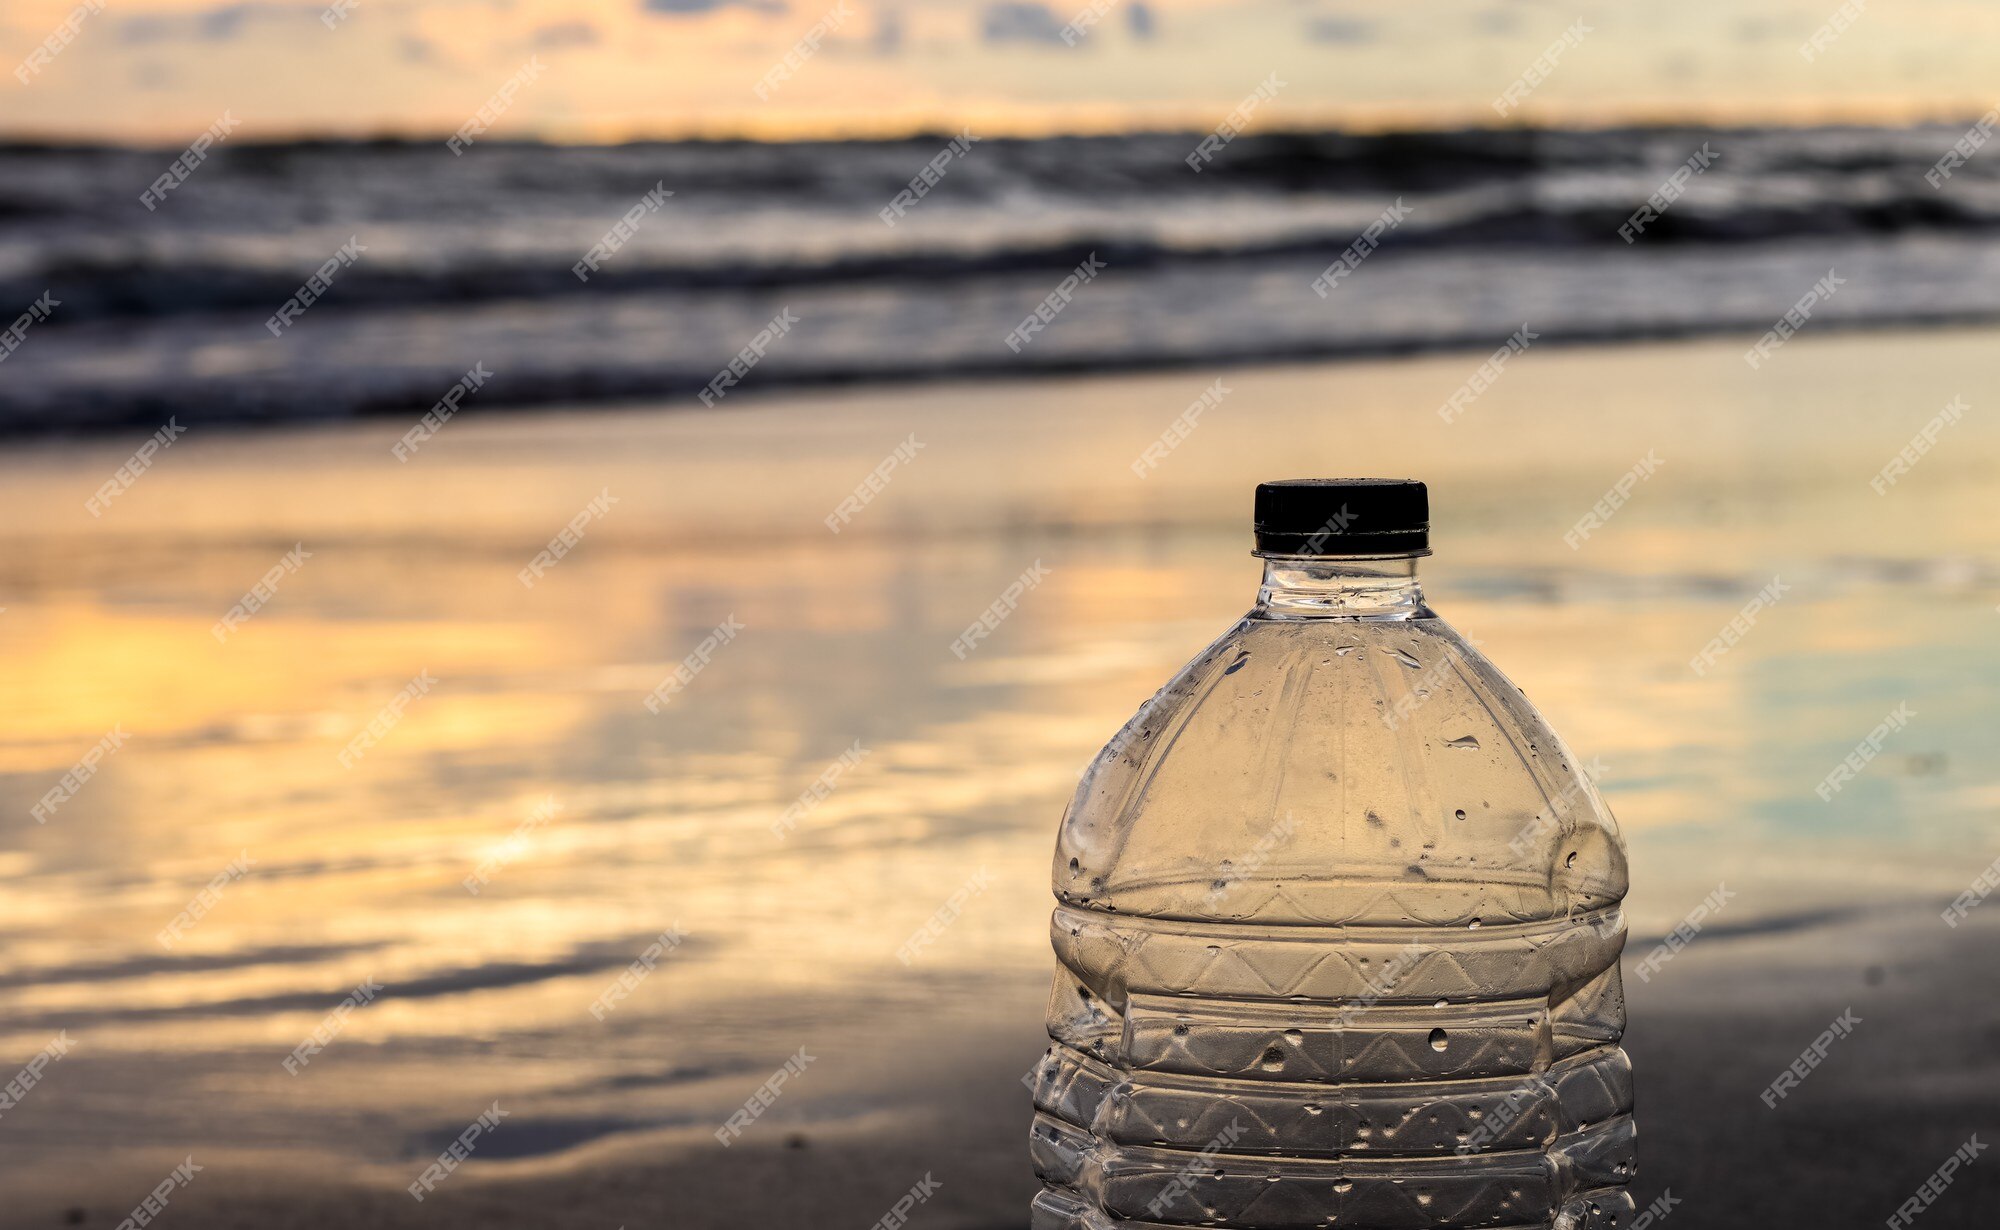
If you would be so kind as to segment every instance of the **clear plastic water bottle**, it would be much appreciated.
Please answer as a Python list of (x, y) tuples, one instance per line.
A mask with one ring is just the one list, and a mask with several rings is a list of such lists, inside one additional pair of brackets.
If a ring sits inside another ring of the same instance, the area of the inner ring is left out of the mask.
[(1305, 479), (1257, 487), (1255, 539), (1266, 569), (1255, 607), (1154, 696), (1094, 760), (1062, 822), (1055, 861), (1052, 936), (1059, 965), (1047, 1016), (1053, 1044), (1037, 1071), (1031, 1154), (1044, 1187), (1032, 1205), (1034, 1230), (1190, 1225), (1258, 1230), (1297, 1227), (1487, 1227), (1604, 1230), (1631, 1225), (1634, 1134), (1619, 966), (1628, 868), (1616, 826), (1579, 763), (1514, 685), (1425, 605), (1414, 566), (1428, 551), (1428, 499), (1421, 482)]

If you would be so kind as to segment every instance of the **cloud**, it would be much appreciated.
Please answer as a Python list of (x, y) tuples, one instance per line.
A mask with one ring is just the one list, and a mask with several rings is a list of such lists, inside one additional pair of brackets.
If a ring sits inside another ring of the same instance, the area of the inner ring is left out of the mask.
[(880, 13), (871, 39), (874, 50), (880, 55), (893, 56), (901, 50), (904, 40), (902, 11), (890, 7)]
[(569, 47), (594, 45), (601, 41), (598, 29), (585, 20), (571, 20), (537, 28), (531, 35), (532, 45), (540, 50), (556, 50)]
[(324, 6), (270, 3), (265, 0), (240, 0), (236, 3), (184, 12), (145, 14), (125, 19), (118, 28), (121, 41), (130, 44), (145, 44), (170, 41), (225, 42), (237, 38), (251, 21), (316, 21)]
[(1128, 28), (1131, 35), (1136, 41), (1151, 41), (1156, 29), (1156, 20), (1152, 8), (1143, 0), (1134, 0), (1126, 12)]
[(685, 16), (709, 13), (732, 7), (741, 7), (761, 12), (774, 14), (786, 12), (788, 7), (779, 0), (642, 0), (641, 10), (657, 15)]
[(1372, 23), (1339, 16), (1324, 16), (1315, 19), (1308, 25), (1307, 34), (1309, 40), (1318, 43), (1349, 45), (1359, 45), (1374, 41), (1376, 32)]
[(982, 23), (982, 38), (989, 43), (1047, 43), (1064, 44), (1061, 35), (1064, 24), (1053, 11), (1043, 4), (1025, 0), (1004, 0), (989, 5), (984, 11)]

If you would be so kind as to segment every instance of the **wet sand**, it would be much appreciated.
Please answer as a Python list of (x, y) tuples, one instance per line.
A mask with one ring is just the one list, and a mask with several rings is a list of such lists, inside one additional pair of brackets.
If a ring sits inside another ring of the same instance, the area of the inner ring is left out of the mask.
[[(0, 461), (0, 666), (17, 699), (0, 713), (0, 894), (10, 935), (0, 966), (0, 1052), (12, 1069), (63, 1028), (78, 1044), (0, 1123), (0, 1226), (114, 1225), (185, 1156), (203, 1166), (161, 1225), (871, 1225), (926, 1171), (945, 1185), (911, 1224), (974, 1230), (1023, 1223), (1028, 1195), (1025, 1072), (1041, 1050), (1051, 832), (1083, 761), (1166, 676), (1250, 603), (1255, 577), (1243, 522), (1253, 481), (1303, 472), (1411, 473), (1433, 482), (1439, 527), (1428, 592), (1606, 773), (1602, 786), (1633, 847), (1630, 1049), (1638, 1072), (1641, 1204), (1670, 1188), (1688, 1225), (1779, 1227), (1879, 1223), (1971, 1132), (1995, 1131), (1993, 921), (1947, 929), (1936, 915), (1993, 860), (1990, 701), (1999, 682), (2000, 525), (1990, 516), (2000, 419), (1981, 414), (1995, 337), (1970, 331), (1794, 340), (1765, 372), (1748, 373), (1733, 342), (1530, 353), (1451, 426), (1433, 413), (1479, 356), (1220, 372), (1233, 392), (1145, 479), (1129, 467), (1214, 377), (1173, 374), (772, 399), (723, 414), (578, 413), (458, 419), (408, 466), (391, 458), (397, 423), (183, 438), (99, 519), (81, 505), (138, 441), (18, 449)], [(1739, 894), (1719, 921), (1647, 984), (1633, 963), (1721, 881)], [(1899, 701), (1919, 714), (1847, 790), (1823, 803), (1813, 785)], [(403, 1190), (470, 1120), (497, 1099), (510, 1118), (420, 1205)], [(1757, 1093), (1847, 1006), (1865, 1022), (1775, 1111)], [(977, 655), (958, 661), (949, 643), (1035, 559), (1052, 573)], [(116, 726), (132, 738), (47, 826), (26, 813), (80, 753)], [(1868, 480), (1956, 392), (1976, 407), (1886, 496)], [(725, 1150), (713, 1130), (801, 1045), (816, 1059), (761, 1120)], [(1666, 463), (1601, 532), (1573, 551), (1563, 535), (1649, 449)], [(1688, 662), (1777, 573), (1794, 591), (1703, 675)], [(912, 432), (925, 448), (837, 537), (821, 520)], [(1994, 1204), (1993, 1167), (1972, 1165), (1917, 1224), (1970, 1227)], [(279, 1062), (368, 978), (386, 988), (296, 1077)], [(954, 889), (984, 871), (987, 885), (940, 941), (907, 967), (896, 950)], [(619, 501), (534, 588), (516, 574), (602, 490)], [(211, 626), (297, 544), (313, 554), (226, 644)], [(642, 700), (730, 616), (746, 629), (656, 715)], [(658, 934), (680, 925), (689, 935), (602, 1021), (588, 1009)], [(170, 952), (154, 936), (243, 851), (256, 860)], [(338, 755), (422, 671), (438, 680), (355, 767)], [(868, 757), (782, 839), (772, 824), (857, 739)], [(492, 884), (474, 897), (462, 880), (497, 858)], [(549, 796), (562, 810), (522, 829)]]
[[(2000, 999), (2000, 907), (1987, 908), (1953, 931), (1928, 908), (1869, 910), (1824, 927), (1773, 934), (1699, 937), (1646, 985), (1629, 976), (1644, 943), (1630, 945), (1626, 963), (1633, 1024), (1626, 1041), (1637, 1076), (1641, 1169), (1633, 1191), (1642, 1208), (1668, 1192), (1684, 1226), (1809, 1228), (1882, 1223), (1970, 1135), (2000, 1140), (2000, 1064), (1994, 1046)], [(988, 987), (991, 1029), (896, 1029), (902, 1063), (872, 1090), (884, 1108), (827, 1125), (796, 1122), (783, 1103), (726, 1151), (702, 1130), (644, 1134), (554, 1162), (480, 1164), (452, 1176), (420, 1205), (400, 1187), (406, 1175), (334, 1175), (250, 1155), (217, 1157), (171, 1204), (180, 1223), (233, 1228), (434, 1227), (439, 1225), (693, 1227), (870, 1225), (926, 1173), (942, 1185), (911, 1222), (947, 1230), (998, 1230), (1022, 1225), (1034, 1185), (1024, 1166), (1028, 1099), (1018, 1077), (1037, 1052), (1038, 989), (1015, 981)], [(56, 1226), (69, 1208), (84, 1207), (90, 1225), (115, 1221), (90, 1191), (142, 1190), (177, 1159), (160, 1156), (152, 1167), (128, 1163), (21, 1185), (6, 1224)], [(1961, 1170), (1920, 1223), (1941, 1228), (1984, 1226), (2000, 1194), (2000, 1167), (1976, 1164)], [(1862, 1022), (1774, 1109), (1759, 1095), (1837, 1016), (1849, 1011)], [(819, 1054), (831, 1066), (872, 1048), (881, 1038), (845, 1036), (830, 1013)]]

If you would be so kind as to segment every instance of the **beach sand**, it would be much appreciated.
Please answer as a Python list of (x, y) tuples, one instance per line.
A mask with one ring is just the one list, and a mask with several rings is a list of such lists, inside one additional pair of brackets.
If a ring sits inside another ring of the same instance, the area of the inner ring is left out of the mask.
[[(727, 413), (580, 412), (460, 418), (408, 465), (388, 454), (404, 425), (386, 421), (260, 433), (188, 433), (99, 519), (80, 507), (137, 441), (31, 445), (0, 459), (0, 664), (20, 700), (0, 716), (10, 943), (0, 978), (0, 1052), (24, 1061), (61, 1028), (78, 1044), (0, 1123), (0, 1226), (115, 1225), (185, 1157), (201, 1166), (159, 1225), (869, 1227), (926, 1173), (943, 1185), (910, 1224), (972, 1230), (1025, 1224), (1027, 1071), (1042, 1050), (1051, 834), (1084, 761), (1156, 686), (1251, 602), (1250, 484), (1296, 474), (1410, 474), (1432, 482), (1437, 531), (1428, 592), (1605, 772), (1601, 785), (1633, 848), (1628, 1043), (1637, 1074), (1641, 1207), (1670, 1190), (1681, 1225), (1809, 1230), (1884, 1222), (1970, 1134), (1998, 1133), (1996, 909), (1947, 928), (1938, 914), (1995, 859), (1990, 752), (2000, 525), (1990, 515), (2000, 422), (1974, 409), (1886, 495), (1868, 481), (1956, 392), (1983, 406), (1996, 336), (1972, 330), (1798, 339), (1756, 373), (1731, 341), (1531, 352), (1452, 425), (1433, 413), (1482, 356), (774, 397)], [(121, 723), (132, 741), (46, 826), (24, 816), (81, 750)], [(1926, 1229), (1988, 1224), (2000, 1168), (1981, 1158), (1917, 1219)], [(1899, 701), (1919, 715), (1850, 788), (1823, 803), (1813, 786)], [(958, 661), (950, 642), (1037, 559), (1051, 575), (978, 653)], [(510, 1116), (420, 1204), (404, 1188), (494, 1101)], [(365, 978), (387, 988), (295, 1077), (279, 1061)], [(800, 1046), (814, 1058), (767, 1113), (726, 1149), (713, 1131)], [(1774, 574), (1795, 588), (1704, 675), (1688, 663)], [(1573, 550), (1565, 532), (1650, 450), (1665, 462), (1604, 529)], [(1758, 1094), (1848, 1008), (1863, 1022), (1774, 1110)], [(1737, 896), (1648, 982), (1635, 964), (1721, 882)], [(426, 670), (439, 681), (353, 769), (336, 757), (400, 689)], [(312, 555), (226, 644), (211, 626), (295, 545)], [(1219, 375), (1231, 393), (1144, 478), (1130, 464)], [(169, 952), (153, 937), (242, 850), (257, 861)], [(936, 944), (906, 966), (895, 953), (956, 887), (983, 872), (985, 888)], [(924, 447), (836, 536), (822, 520), (910, 435)], [(658, 715), (641, 701), (729, 617), (745, 626)], [(533, 587), (516, 575), (600, 491), (618, 500)], [(689, 935), (603, 1020), (588, 1007), (668, 927)], [(772, 824), (854, 742), (869, 756), (785, 837)], [(489, 859), (500, 867), (476, 896), (461, 881)], [(546, 797), (557, 818), (523, 830)]]
[[(1642, 1209), (1666, 1193), (1682, 1226), (1788, 1228), (1881, 1224), (1970, 1136), (2000, 1139), (2000, 909), (1978, 911), (1954, 931), (1929, 910), (1864, 910), (1819, 927), (1703, 936), (1647, 984), (1629, 977), (1644, 937), (1628, 947), (1629, 1053), (1635, 1065), (1641, 1166), (1633, 1191)], [(913, 1019), (892, 1030), (854, 1036), (829, 1012), (814, 1055), (832, 1063), (893, 1043), (898, 1062), (870, 1091), (882, 1109), (825, 1127), (770, 1122), (725, 1151), (705, 1131), (644, 1134), (555, 1163), (469, 1166), (419, 1204), (396, 1184), (218, 1156), (171, 1204), (177, 1222), (226, 1230), (262, 1227), (666, 1226), (695, 1228), (869, 1226), (925, 1174), (940, 1185), (911, 1223), (950, 1230), (1019, 1228), (1035, 1186), (1026, 1166), (1027, 1095), (1018, 1078), (1037, 1052), (1040, 988), (1014, 980), (985, 987), (986, 1031)], [(6, 1225), (60, 1226), (68, 1209), (85, 1208), (88, 1224), (110, 1224), (116, 1211), (88, 1193), (142, 1189), (175, 1159), (160, 1157), (155, 1166), (95, 1164), (62, 1180), (72, 1194), (13, 1192)], [(2000, 1194), (2000, 1170), (1983, 1157), (1957, 1175), (1920, 1223), (1943, 1230), (1987, 1225)], [(1837, 1017), (1849, 1012), (1862, 1022), (1774, 1109), (1759, 1096)]]

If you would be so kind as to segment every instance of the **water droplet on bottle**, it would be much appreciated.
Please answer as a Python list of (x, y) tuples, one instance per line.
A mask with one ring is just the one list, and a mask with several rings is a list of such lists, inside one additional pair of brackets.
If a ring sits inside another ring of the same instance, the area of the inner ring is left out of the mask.
[(1240, 670), (1247, 663), (1249, 656), (1247, 651), (1233, 661), (1230, 666), (1225, 669), (1224, 674), (1227, 675), (1233, 674)]
[(1297, 1029), (1289, 1029), (1284, 1032), (1283, 1037), (1289, 1043), (1295, 1046), (1302, 1045), (1303, 1041), (1303, 1035), (1301, 1031)]
[(1306, 1115), (1317, 1117), (1323, 1113), (1323, 1108), (1317, 1104), (1308, 1103), (1304, 1105), (1303, 1110)]
[(1069, 872), (1073, 875), (1079, 874), (1080, 869), (1080, 864), (1079, 860), (1075, 858), (1071, 858), (1068, 863)]
[(1482, 925), (1481, 919), (1475, 918), (1469, 921), (1468, 928), (1471, 929), (1479, 929)]
[(1188, 1024), (1182, 1022), (1174, 1025), (1172, 1031), (1175, 1036), (1180, 1037), (1187, 1036), (1190, 1031)]
[(1476, 736), (1467, 735), (1445, 741), (1445, 746), (1453, 748), (1477, 750), (1480, 746)]
[(1275, 1183), (1279, 1182), (1279, 1175), (1274, 1173), (1266, 1176), (1265, 1181), (1268, 1183)]
[(1278, 1047), (1272, 1045), (1263, 1054), (1260, 1067), (1267, 1071), (1278, 1071), (1284, 1067), (1284, 1055)]
[(1338, 656), (1344, 657), (1351, 653), (1358, 651), (1361, 647), (1352, 645), (1344, 645), (1336, 648), (1334, 652)]
[(1435, 1028), (1430, 1032), (1429, 1039), (1431, 1048), (1435, 1051), (1442, 1052), (1447, 1048), (1448, 1040), (1446, 1031), (1441, 1028)]
[(1397, 660), (1409, 667), (1415, 669), (1421, 669), (1421, 662), (1407, 651), (1399, 648), (1392, 651)]
[(1441, 998), (1434, 1003), (1434, 1008), (1441, 1009), (1448, 1007), (1448, 1000)]
[(1577, 852), (1573, 851), (1566, 856), (1565, 863), (1565, 868), (1574, 867), (1576, 860), (1578, 856)]
[(1454, 813), (1455, 819), (1462, 821), (1466, 819), (1467, 813), (1462, 809), (1456, 809)]
[(1343, 1179), (1333, 1183), (1332, 1189), (1334, 1192), (1343, 1194), (1352, 1190), (1354, 1185), (1351, 1180)]

